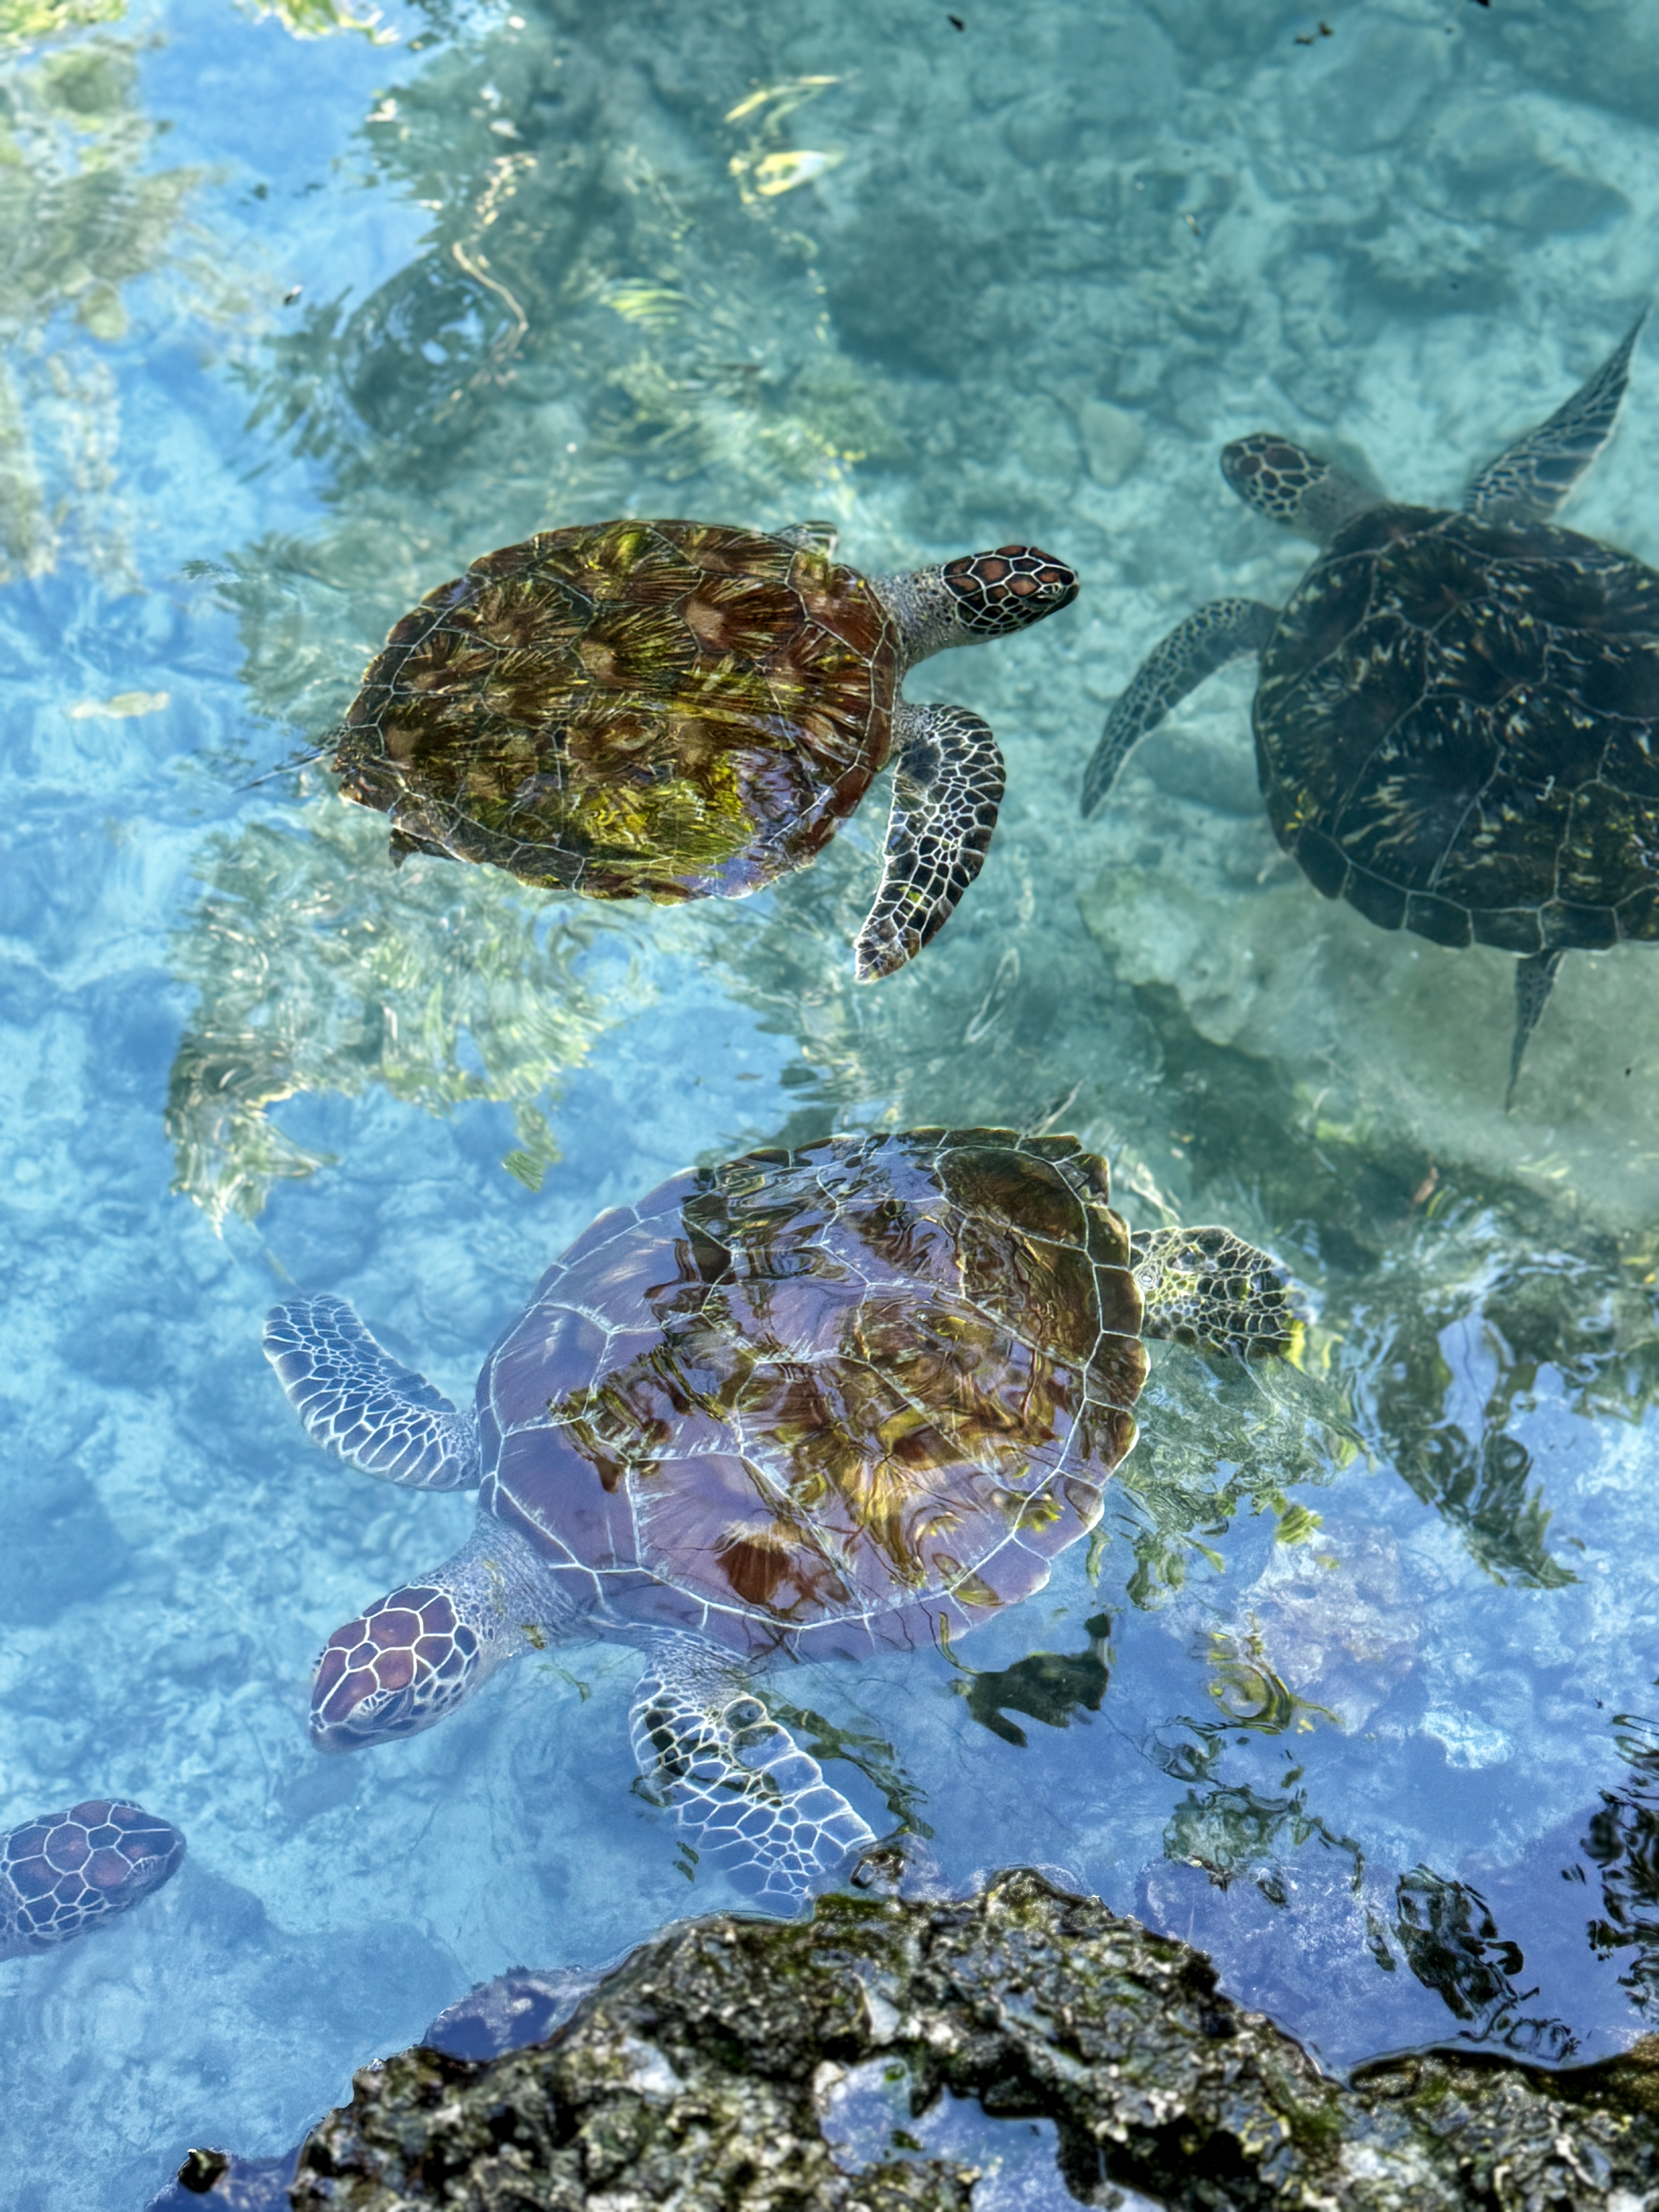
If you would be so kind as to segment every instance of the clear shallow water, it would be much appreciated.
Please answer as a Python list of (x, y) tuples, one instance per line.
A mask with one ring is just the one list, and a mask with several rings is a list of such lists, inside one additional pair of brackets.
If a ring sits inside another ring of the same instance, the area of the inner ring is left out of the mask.
[[(1279, 861), (1250, 776), (1245, 680), (1219, 678), (1137, 757), (1103, 820), (1080, 827), (1075, 793), (1107, 700), (1179, 611), (1224, 589), (1280, 597), (1304, 557), (1226, 495), (1213, 453), (1242, 429), (1282, 426), (1412, 495), (1438, 499), (1600, 361), (1654, 287), (1659, 77), (1638, 4), (1370, 5), (1336, 13), (1160, 3), (1022, 11), (729, 7), (419, 10), (312, 40), (220, 4), (141, 9), (7, 49), (3, 411), (0, 1146), (7, 1397), (0, 1583), (0, 1818), (120, 1790), (179, 1823), (191, 1855), (171, 1887), (107, 1934), (0, 1970), (8, 2077), (3, 2155), (19, 2208), (141, 2205), (192, 2141), (271, 2153), (472, 1983), (512, 1965), (592, 1966), (723, 1887), (684, 1883), (665, 1820), (627, 1790), (628, 1655), (590, 1649), (519, 1667), (437, 1732), (350, 1760), (317, 1759), (302, 1727), (314, 1651), (358, 1603), (453, 1548), (471, 1507), (376, 1486), (307, 1449), (258, 1352), (260, 1316), (283, 1286), (340, 1291), (454, 1394), (547, 1261), (593, 1213), (689, 1162), (842, 1127), (1055, 1120), (1109, 1154), (1132, 1220), (1223, 1218), (1292, 1263), (1319, 1313), (1306, 1376), (1229, 1382), (1163, 1357), (1103, 1553), (957, 1655), (980, 1671), (1093, 1650), (1085, 1622), (1109, 1614), (1099, 1710), (1008, 1742), (944, 1656), (803, 1674), (794, 1702), (893, 1748), (933, 1878), (1036, 1860), (1214, 1951), (1225, 1983), (1339, 2063), (1456, 2032), (1588, 2057), (1649, 2026), (1640, 1942), (1644, 1735), (1615, 1717), (1659, 1712), (1654, 1435), (1659, 965), (1638, 949), (1569, 961), (1504, 1117), (1510, 965), (1376, 933)], [(925, 667), (910, 689), (982, 710), (1004, 737), (1011, 782), (993, 855), (958, 920), (906, 975), (855, 991), (847, 949), (875, 871), (872, 811), (813, 871), (745, 905), (666, 915), (544, 905), (477, 871), (384, 864), (381, 833), (305, 772), (251, 783), (326, 729), (390, 620), (474, 554), (546, 523), (630, 510), (757, 521), (834, 515), (850, 558), (882, 568), (1029, 536), (1083, 569), (1079, 607), (1019, 641)], [(1654, 559), (1659, 378), (1649, 347), (1618, 435), (1567, 519)]]

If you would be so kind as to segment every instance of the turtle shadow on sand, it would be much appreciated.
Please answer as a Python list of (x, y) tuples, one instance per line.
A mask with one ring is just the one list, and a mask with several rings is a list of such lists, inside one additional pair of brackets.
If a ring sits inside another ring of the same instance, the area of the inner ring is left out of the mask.
[(1371, 922), (1454, 947), (1482, 943), (1519, 956), (1507, 1105), (1512, 1102), (1523, 1054), (1566, 951), (1659, 939), (1659, 574), (1637, 560), (1555, 524), (1553, 516), (1612, 435), (1644, 314), (1583, 387), (1474, 475), (1456, 512), (1399, 504), (1279, 434), (1257, 432), (1224, 448), (1221, 471), (1236, 494), (1269, 519), (1316, 542), (1320, 554), (1282, 609), (1241, 598), (1222, 598), (1192, 612), (1152, 651), (1113, 707), (1083, 781), (1084, 815), (1101, 806), (1133, 748), (1210, 673), (1237, 658), (1261, 657), (1253, 715), (1259, 782), (1277, 840), (1324, 896), (1345, 898)]

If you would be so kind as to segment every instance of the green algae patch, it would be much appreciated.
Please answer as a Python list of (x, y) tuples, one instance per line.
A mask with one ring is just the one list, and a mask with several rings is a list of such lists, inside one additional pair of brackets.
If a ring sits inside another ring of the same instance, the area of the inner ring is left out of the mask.
[[(1431, 2052), (1371, 2066), (1346, 2086), (1325, 2077), (1295, 2042), (1221, 1993), (1203, 1955), (1022, 1870), (963, 1900), (831, 1896), (807, 1923), (783, 1926), (722, 1916), (681, 1926), (637, 1951), (548, 2042), (477, 2063), (420, 2047), (357, 2075), (352, 2103), (326, 2118), (301, 2149), (291, 2203), (317, 2212), (405, 2212), (436, 2205), (466, 2212), (570, 2211), (594, 2203), (777, 2212), (787, 2207), (939, 2212), (970, 2204), (981, 2168), (916, 2148), (941, 2095), (977, 2100), (989, 2118), (1053, 2121), (1063, 2182), (1079, 2202), (1109, 2207), (1127, 2185), (1175, 2208), (1351, 2208), (1364, 2212), (1426, 2212), (1471, 2206), (1570, 2212), (1650, 2203), (1659, 2182), (1659, 2067), (1647, 2045), (1600, 2066), (1554, 2075), (1480, 2053)], [(856, 2070), (872, 2067), (908, 2100), (912, 2122), (854, 2164), (836, 2111)]]

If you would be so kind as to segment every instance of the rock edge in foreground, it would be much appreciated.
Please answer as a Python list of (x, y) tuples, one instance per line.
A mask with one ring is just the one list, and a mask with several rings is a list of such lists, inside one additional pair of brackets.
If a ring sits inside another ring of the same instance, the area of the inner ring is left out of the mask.
[(943, 2091), (978, 2099), (991, 2116), (1054, 2120), (1065, 2184), (1081, 2202), (1112, 2205), (1120, 2183), (1179, 2208), (1290, 2207), (1409, 2212), (1478, 2206), (1512, 2212), (1638, 2212), (1659, 2193), (1659, 2038), (1601, 2065), (1553, 2075), (1479, 2053), (1435, 2052), (1373, 2065), (1347, 2087), (1326, 2078), (1291, 2039), (1221, 1994), (1203, 1954), (1017, 1870), (965, 1901), (829, 1897), (796, 1926), (720, 1917), (684, 1925), (642, 1947), (547, 2042), (476, 2063), (420, 2047), (357, 2075), (352, 2104), (327, 2116), (301, 2148), (290, 2202), (305, 2212), (574, 2212), (672, 2206), (678, 2212), (939, 2212), (971, 2205), (975, 2169), (941, 2159), (893, 2154), (854, 2172), (840, 2169), (822, 2124), (850, 2069), (878, 2061), (906, 2072), (916, 2112)]

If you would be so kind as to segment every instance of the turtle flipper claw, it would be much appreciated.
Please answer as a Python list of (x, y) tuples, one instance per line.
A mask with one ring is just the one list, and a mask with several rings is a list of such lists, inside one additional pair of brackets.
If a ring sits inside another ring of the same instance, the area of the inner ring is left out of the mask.
[(853, 1856), (874, 1843), (874, 1833), (843, 1796), (825, 1781), (819, 1765), (770, 1715), (724, 1656), (688, 1638), (662, 1638), (654, 1647), (630, 1712), (630, 1737), (641, 1773), (654, 1793), (675, 1809), (678, 1824), (759, 1901), (793, 1911), (817, 1886), (837, 1875)]
[(264, 1325), (264, 1350), (311, 1439), (373, 1475), (406, 1486), (441, 1490), (477, 1488), (483, 1477), (476, 1425), (423, 1378), (392, 1359), (374, 1339), (349, 1303), (334, 1296), (292, 1300), (272, 1310)]

